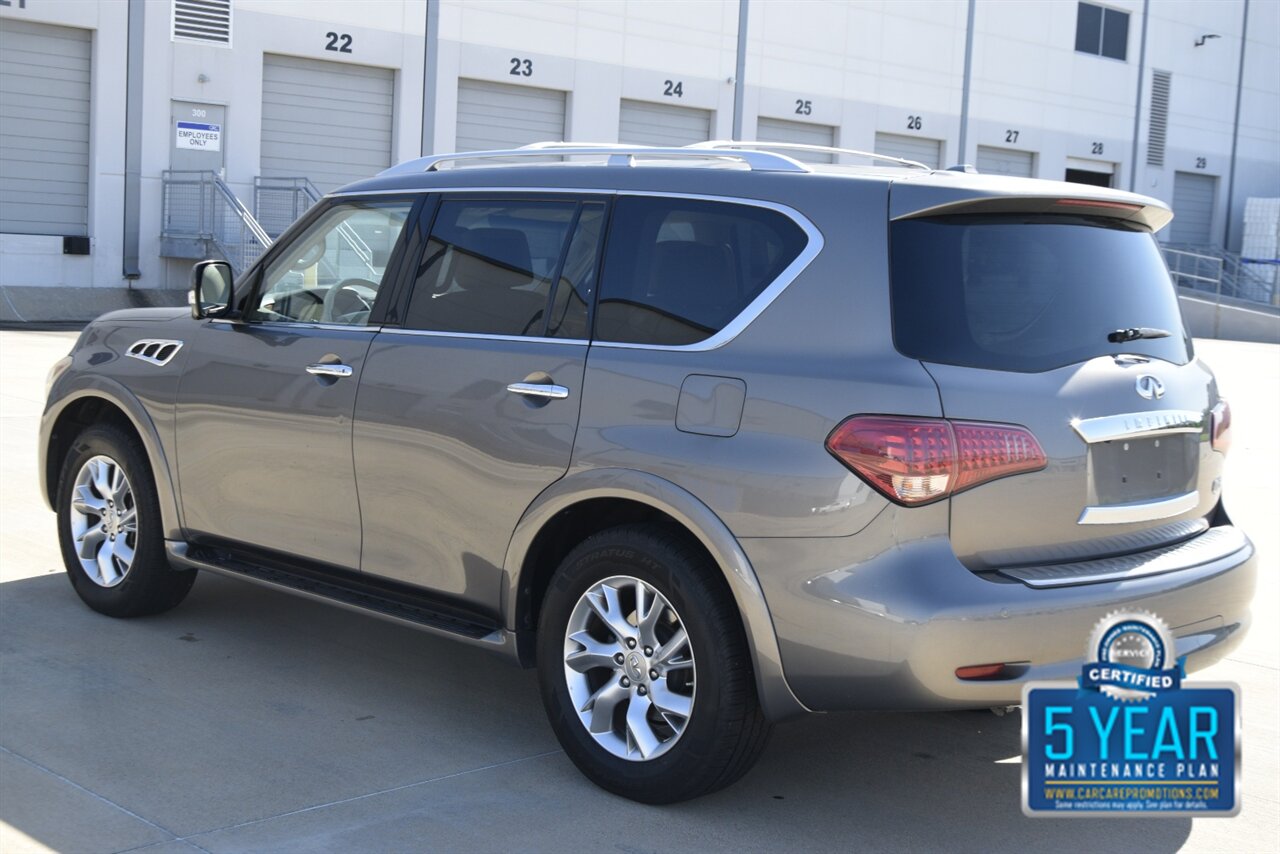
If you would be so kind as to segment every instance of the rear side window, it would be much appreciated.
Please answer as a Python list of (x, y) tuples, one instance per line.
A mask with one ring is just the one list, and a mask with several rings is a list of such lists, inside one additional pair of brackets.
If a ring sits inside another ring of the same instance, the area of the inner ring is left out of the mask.
[(793, 262), (808, 241), (802, 229), (787, 216), (771, 209), (732, 203), (671, 198), (622, 196), (617, 199), (612, 217), (595, 324), (595, 340), (672, 346), (697, 343), (717, 333), (730, 323)]
[(419, 265), (405, 321), (406, 328), (441, 332), (541, 337), (586, 338), (588, 308), (596, 263), (604, 205), (599, 202), (448, 200), (441, 203)]
[[(896, 346), (903, 354), (923, 361), (1006, 371), (1039, 372), (1110, 354), (1135, 353), (1183, 365), (1191, 356), (1174, 288), (1152, 234), (1103, 219), (1032, 216), (957, 217), (897, 221), (891, 227), (893, 329)], [(1170, 337), (1109, 343), (1108, 333), (1134, 327), (1151, 327), (1170, 331)]]

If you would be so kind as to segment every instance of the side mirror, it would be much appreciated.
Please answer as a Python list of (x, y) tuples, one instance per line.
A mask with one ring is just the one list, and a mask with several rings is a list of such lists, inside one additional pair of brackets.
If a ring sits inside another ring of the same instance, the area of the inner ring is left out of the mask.
[(193, 319), (222, 317), (229, 314), (233, 303), (234, 291), (232, 267), (225, 261), (208, 260), (197, 263), (193, 269), (190, 299)]

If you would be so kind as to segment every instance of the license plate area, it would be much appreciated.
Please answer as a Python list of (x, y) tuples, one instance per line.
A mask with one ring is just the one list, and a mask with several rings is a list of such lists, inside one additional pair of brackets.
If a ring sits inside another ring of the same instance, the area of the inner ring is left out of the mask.
[(1093, 503), (1099, 505), (1122, 504), (1186, 494), (1196, 488), (1199, 435), (1183, 434), (1150, 438), (1115, 440), (1091, 445), (1089, 458), (1094, 496)]

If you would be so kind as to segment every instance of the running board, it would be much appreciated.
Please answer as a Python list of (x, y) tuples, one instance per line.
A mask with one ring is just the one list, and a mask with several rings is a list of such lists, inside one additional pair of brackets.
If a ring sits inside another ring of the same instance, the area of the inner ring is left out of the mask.
[(520, 661), (523, 645), (518, 635), (499, 626), (461, 613), (445, 604), (435, 602), (426, 594), (414, 595), (380, 586), (375, 580), (360, 579), (354, 574), (295, 568), (273, 560), (258, 561), (225, 549), (166, 540), (166, 553), (174, 565), (207, 571), (257, 584), (466, 643)]

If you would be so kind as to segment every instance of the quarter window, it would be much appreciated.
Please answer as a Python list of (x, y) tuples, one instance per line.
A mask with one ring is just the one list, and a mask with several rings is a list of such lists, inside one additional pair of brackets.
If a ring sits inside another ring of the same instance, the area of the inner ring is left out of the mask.
[(418, 269), (405, 323), (408, 328), (443, 332), (523, 336), (584, 337), (604, 205), (597, 202), (448, 200), (441, 203)]
[(595, 338), (603, 341), (677, 346), (697, 343), (723, 330), (797, 258), (807, 241), (803, 230), (788, 217), (771, 209), (733, 203), (670, 198), (622, 196), (615, 203), (597, 311)]
[(356, 203), (337, 205), (326, 212), (288, 245), (266, 268), (258, 294), (248, 316), (250, 320), (311, 322), (350, 325), (365, 325), (383, 281), (390, 258), (414, 204), (410, 201), (380, 203)]
[(1076, 51), (1125, 61), (1127, 54), (1129, 12), (1107, 8), (1090, 3), (1079, 2), (1078, 7), (1076, 42)]

